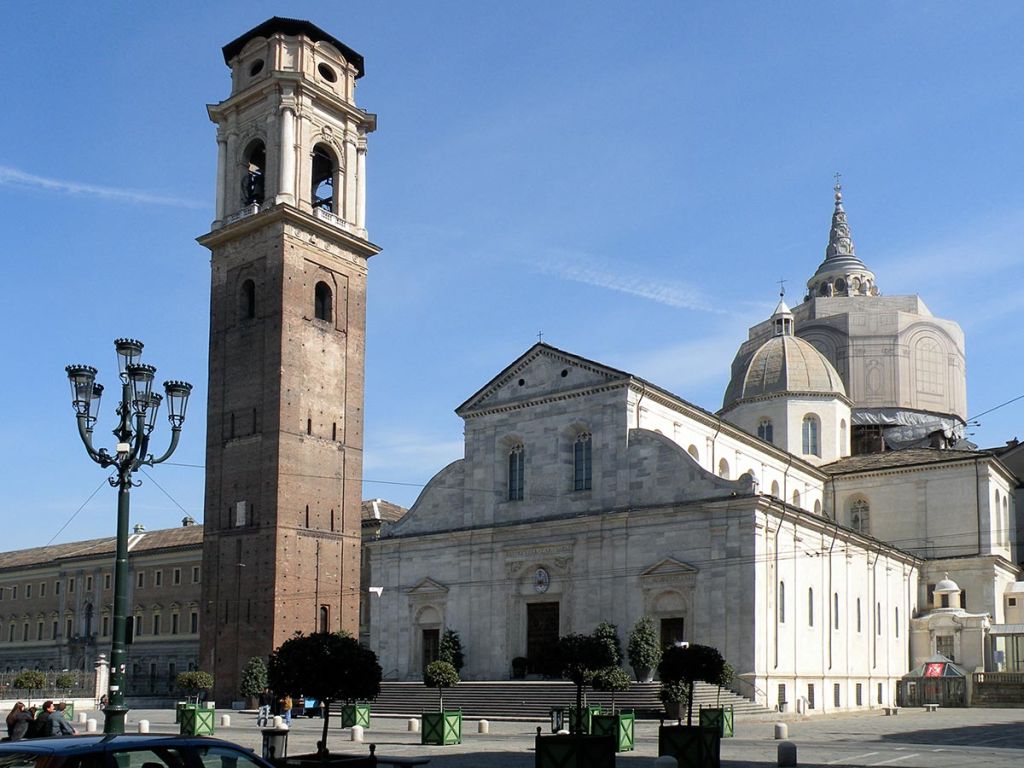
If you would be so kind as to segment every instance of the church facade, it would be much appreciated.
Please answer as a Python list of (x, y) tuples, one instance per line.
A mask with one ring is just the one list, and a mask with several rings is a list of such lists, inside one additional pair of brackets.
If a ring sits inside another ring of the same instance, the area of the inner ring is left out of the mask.
[[(989, 629), (1007, 626), (1005, 606), (1017, 583), (1014, 490), (1020, 481), (997, 457), (960, 443), (965, 413), (963, 336), (955, 322), (933, 318), (917, 297), (882, 297), (871, 271), (855, 256), (838, 185), (826, 260), (808, 282), (808, 299), (792, 310), (783, 301), (739, 348), (721, 412), (712, 414), (639, 377), (539, 342), (455, 410), (465, 424), (465, 456), (437, 472), (406, 516), (369, 543), (370, 581), (384, 590), (372, 603), (370, 645), (399, 679), (419, 679), (445, 628), (458, 630), (466, 648), (466, 679), (505, 679), (517, 668), (543, 675), (553, 642), (568, 632), (590, 632), (601, 620), (617, 624), (622, 640), (641, 615), (655, 618), (664, 642), (692, 641), (716, 646), (737, 671), (737, 690), (771, 708), (799, 701), (812, 710), (894, 705), (898, 678), (936, 652), (948, 651), (979, 669), (1010, 669), (1003, 639)], [(910, 623), (945, 607), (934, 590), (948, 572), (957, 579), (974, 612), (988, 615), (989, 628), (962, 635), (955, 622), (939, 621)], [(941, 349), (943, 365), (937, 368), (929, 350)]]

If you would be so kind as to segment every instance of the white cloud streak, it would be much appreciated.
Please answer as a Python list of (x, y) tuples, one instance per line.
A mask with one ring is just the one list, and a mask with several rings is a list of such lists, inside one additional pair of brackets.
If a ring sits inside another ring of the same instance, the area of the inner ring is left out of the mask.
[(31, 174), (9, 166), (0, 165), (0, 185), (19, 188), (31, 189), (60, 194), (95, 198), (135, 204), (157, 205), (193, 209), (205, 208), (205, 204), (193, 200), (157, 195), (137, 190), (112, 187), (44, 177)]
[(722, 313), (698, 288), (682, 281), (649, 278), (636, 274), (623, 274), (597, 264), (593, 258), (573, 254), (549, 252), (545, 261), (535, 262), (534, 266), (543, 273), (567, 280), (614, 291), (673, 307), (706, 312)]

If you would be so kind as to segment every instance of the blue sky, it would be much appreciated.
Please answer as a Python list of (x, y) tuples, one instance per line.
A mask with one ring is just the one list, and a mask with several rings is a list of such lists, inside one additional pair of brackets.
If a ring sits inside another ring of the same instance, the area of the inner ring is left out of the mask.
[[(720, 406), (731, 360), (748, 327), (771, 313), (779, 277), (787, 279), (793, 304), (823, 256), (830, 222), (832, 173), (839, 169), (857, 253), (874, 270), (883, 294), (919, 294), (935, 314), (959, 321), (967, 334), (969, 411), (973, 415), (1024, 393), (1024, 366), (1018, 348), (1024, 208), (1021, 140), (1024, 99), (1019, 40), (1024, 8), (1016, 3), (492, 2), (271, 3), (6, 3), (0, 11), (7, 88), (0, 130), (0, 216), (3, 238), (5, 396), (0, 413), (0, 466), (10, 549), (113, 534), (115, 496), (80, 448), (63, 368), (68, 362), (91, 362), (108, 388), (116, 383), (112, 338), (141, 337), (160, 377), (192, 380), (197, 389), (175, 463), (150, 469), (133, 495), (133, 520), (151, 529), (176, 525), (185, 513), (202, 518), (209, 285), (208, 253), (194, 241), (212, 221), (216, 144), (204, 105), (227, 97), (230, 80), (219, 47), (274, 14), (307, 18), (344, 41), (367, 59), (358, 104), (380, 116), (368, 156), (368, 229), (384, 252), (370, 261), (364, 498), (383, 497), (408, 505), (433, 473), (461, 454), (461, 424), (452, 409), (538, 339), (630, 371), (713, 411)], [(986, 447), (1024, 433), (1024, 400), (983, 417), (972, 438)], [(114, 426), (110, 401), (96, 434)]]

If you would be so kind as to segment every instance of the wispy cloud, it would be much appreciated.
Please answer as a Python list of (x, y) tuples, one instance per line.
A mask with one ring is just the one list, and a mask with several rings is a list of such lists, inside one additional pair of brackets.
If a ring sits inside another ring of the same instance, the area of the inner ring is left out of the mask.
[(404, 435), (377, 440), (368, 440), (364, 455), (363, 467), (365, 481), (415, 482), (420, 479), (430, 477), (455, 459), (462, 458), (464, 453), (464, 444), (462, 440), (440, 440), (425, 434), (409, 434), (407, 428)]
[(634, 272), (613, 269), (602, 265), (592, 257), (566, 251), (553, 249), (546, 252), (543, 260), (534, 261), (533, 265), (538, 271), (563, 279), (627, 294), (677, 308), (716, 313), (722, 312), (699, 288), (683, 281), (650, 277)]
[(9, 166), (0, 165), (0, 185), (40, 190), (60, 194), (98, 198), (136, 204), (159, 205), (195, 209), (205, 208), (205, 204), (196, 201), (153, 194), (144, 191), (84, 183), (75, 181), (49, 178), (31, 174)]

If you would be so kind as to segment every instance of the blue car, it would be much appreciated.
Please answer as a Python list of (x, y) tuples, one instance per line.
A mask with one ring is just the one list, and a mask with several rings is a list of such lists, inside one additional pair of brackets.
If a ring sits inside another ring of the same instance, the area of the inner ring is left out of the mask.
[(93, 735), (20, 740), (11, 742), (0, 742), (0, 768), (275, 768), (252, 751), (225, 740), (207, 737), (148, 735), (99, 735)]

